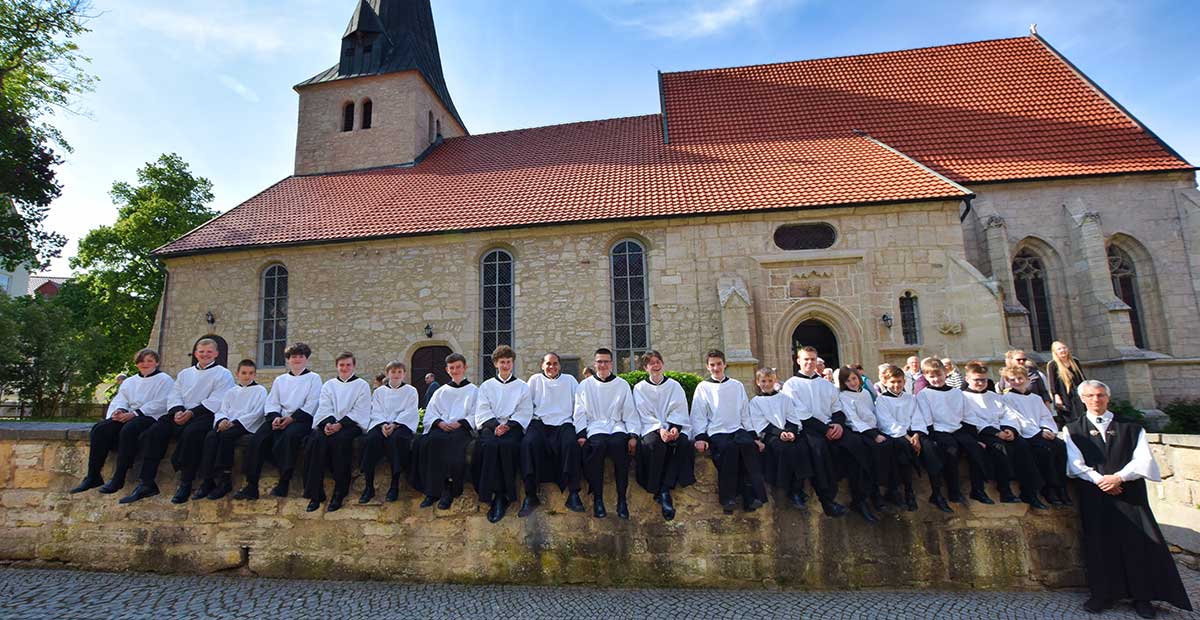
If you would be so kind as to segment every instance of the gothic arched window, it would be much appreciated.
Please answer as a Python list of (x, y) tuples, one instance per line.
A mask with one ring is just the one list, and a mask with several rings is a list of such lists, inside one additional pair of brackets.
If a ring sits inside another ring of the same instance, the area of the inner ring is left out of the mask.
[(435, 140), (435, 123), (433, 114), (431, 110), (427, 112), (427, 122), (428, 142), (432, 144)]
[(368, 129), (372, 127), (373, 104), (370, 99), (364, 99), (362, 103), (362, 112), (361, 129)]
[(1012, 264), (1012, 270), (1017, 299), (1027, 309), (1033, 347), (1037, 351), (1048, 351), (1054, 339), (1054, 332), (1051, 314), (1046, 273), (1043, 260), (1027, 248), (1016, 254)]
[(514, 279), (514, 263), (512, 255), (504, 250), (497, 249), (489, 252), (482, 259), (480, 268), (481, 296), (481, 336), (480, 343), (481, 371), (483, 379), (495, 376), (495, 369), (492, 363), (491, 355), (496, 346), (502, 344), (513, 345)]
[(355, 104), (352, 102), (347, 102), (343, 107), (342, 132), (351, 132), (354, 128), (354, 110)]
[(261, 317), (259, 343), (259, 359), (261, 367), (281, 367), (285, 365), (284, 353), (287, 337), (288, 286), (288, 270), (281, 264), (273, 264), (263, 271), (261, 287), (262, 292)]
[(644, 247), (638, 241), (627, 239), (618, 242), (611, 251), (614, 346), (614, 373), (626, 372), (637, 368), (636, 358), (650, 347), (648, 328), (649, 320), (646, 264)]
[(1135, 267), (1131, 258), (1126, 252), (1111, 244), (1107, 250), (1109, 267), (1114, 294), (1130, 307), (1129, 316), (1132, 328), (1135, 345), (1139, 348), (1146, 348), (1145, 334), (1141, 316), (1142, 310)]
[(899, 300), (902, 331), (905, 344), (920, 344), (920, 323), (918, 302), (918, 298), (910, 291), (906, 291)]

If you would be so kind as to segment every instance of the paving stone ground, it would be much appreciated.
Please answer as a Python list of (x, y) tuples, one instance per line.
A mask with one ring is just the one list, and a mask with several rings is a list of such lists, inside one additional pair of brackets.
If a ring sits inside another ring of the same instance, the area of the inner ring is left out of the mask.
[[(1080, 609), (1086, 595), (1079, 592), (964, 592), (906, 591), (801, 592), (523, 587), (509, 586), (408, 585), (380, 582), (357, 582), (278, 580), (239, 576), (172, 576), (84, 572), (71, 570), (0, 568), (0, 618), (25, 619), (223, 619), (303, 619), (373, 620), (427, 618), (613, 619), (636, 618), (725, 618), (733, 620), (761, 618), (813, 618), (953, 620), (1106, 618), (1137, 618), (1128, 605), (1121, 605), (1101, 616), (1091, 616)], [(1180, 567), (1194, 607), (1200, 600), (1200, 573)], [(1200, 612), (1185, 612), (1159, 604), (1160, 619), (1200, 619)]]

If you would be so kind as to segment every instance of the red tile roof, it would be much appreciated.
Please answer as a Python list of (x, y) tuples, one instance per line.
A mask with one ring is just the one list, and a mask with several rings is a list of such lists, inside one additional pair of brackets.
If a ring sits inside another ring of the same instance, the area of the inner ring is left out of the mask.
[(417, 166), (289, 178), (159, 250), (159, 254), (180, 254), (234, 248), (565, 223), (873, 203), (957, 199), (967, 196), (968, 191), (867, 137), (850, 134), (817, 138), (716, 144), (664, 145), (659, 114), (469, 136), (447, 140)]
[(874, 54), (765, 65), (671, 73), (661, 75), (669, 138), (672, 143), (699, 144), (842, 135), (853, 129), (862, 130), (950, 178), (962, 183), (1132, 172), (1192, 169), (1185, 161), (1134, 120), (1039, 37), (1024, 37)]

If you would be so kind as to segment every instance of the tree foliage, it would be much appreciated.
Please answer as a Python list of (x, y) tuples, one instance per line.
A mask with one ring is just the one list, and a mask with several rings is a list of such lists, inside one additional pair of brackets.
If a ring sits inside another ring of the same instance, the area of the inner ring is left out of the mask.
[(60, 407), (82, 401), (89, 388), (79, 375), (77, 369), (91, 365), (88, 359), (93, 350), (83, 330), (75, 323), (71, 311), (60, 304), (34, 296), (14, 297), (0, 296), (0, 387), (5, 393), (16, 394), (20, 401), (30, 406), (35, 416), (50, 416), (60, 412)]

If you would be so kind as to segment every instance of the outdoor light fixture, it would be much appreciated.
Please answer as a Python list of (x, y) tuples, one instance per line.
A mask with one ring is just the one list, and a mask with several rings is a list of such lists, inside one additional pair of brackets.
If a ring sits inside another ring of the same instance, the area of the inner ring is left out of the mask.
[(215, 324), (215, 318), (212, 312), (208, 311), (205, 316), (205, 319), (208, 325), (211, 327)]
[(893, 325), (893, 318), (889, 313), (884, 313), (881, 317), (882, 322), (886, 328), (891, 329)]
[(433, 334), (433, 330), (431, 326), (432, 325), (427, 324), (424, 328), (424, 332), (427, 338), (432, 338)]

